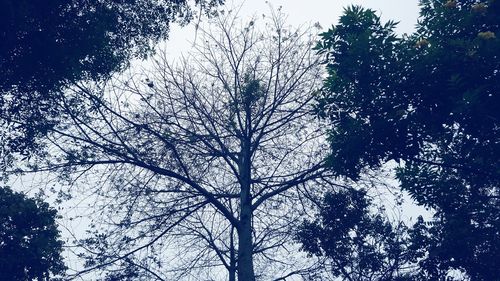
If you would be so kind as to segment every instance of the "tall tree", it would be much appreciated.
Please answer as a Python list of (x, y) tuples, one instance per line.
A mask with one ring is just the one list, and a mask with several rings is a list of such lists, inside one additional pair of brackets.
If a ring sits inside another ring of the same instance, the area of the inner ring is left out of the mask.
[[(87, 0), (83, 1), (65, 0), (54, 0), (49, 2), (20, 0), (21, 1), (3, 0), (0, 5), (0, 69), (0, 118), (2, 147), (0, 156), (3, 160), (0, 165), (5, 166), (10, 160), (11, 152), (19, 152), (25, 155), (32, 154), (36, 147), (36, 138), (44, 134), (56, 121), (56, 117), (59, 113), (54, 106), (63, 88), (76, 81), (105, 78), (112, 73), (125, 67), (132, 58), (142, 58), (150, 54), (156, 42), (167, 37), (170, 24), (174, 22), (184, 23), (193, 17), (192, 9), (186, 1), (136, 0)], [(196, 4), (203, 12), (223, 2), (216, 0), (196, 0)]]
[(57, 217), (56, 211), (40, 200), (28, 198), (22, 194), (14, 192), (8, 188), (4, 187), (0, 189), (0, 280), (22, 281), (27, 280), (50, 280), (55, 275), (64, 274), (65, 268), (61, 254), (63, 244), (55, 221)]
[(357, 7), (347, 9), (339, 24), (324, 34), (318, 49), (328, 55), (327, 66), (329, 73), (324, 90), (318, 97), (318, 113), (332, 122), (330, 134), (331, 151), (330, 164), (337, 173), (356, 178), (363, 168), (376, 167), (391, 160), (400, 161), (397, 174), (402, 186), (420, 203), (436, 210), (436, 222), (430, 231), (439, 237), (419, 240), (430, 242), (422, 246), (428, 254), (426, 273), (445, 271), (449, 269), (465, 270), (473, 280), (491, 280), (500, 274), (494, 261), (499, 259), (500, 206), (498, 188), (500, 180), (499, 96), (500, 78), (500, 41), (497, 37), (500, 31), (500, 3), (496, 1), (457, 1), (421, 0), (421, 15), (417, 32), (409, 37), (397, 38), (393, 31), (394, 23), (382, 24), (375, 12)]
[(177, 63), (172, 63), (162, 56), (154, 57), (152, 70), (113, 79), (105, 83), (91, 86), (76, 85), (60, 104), (63, 120), (51, 129), (47, 142), (53, 154), (31, 165), (34, 170), (57, 170), (84, 185), (81, 192), (95, 198), (95, 233), (81, 245), (87, 249), (87, 271), (108, 268), (111, 274), (130, 267), (151, 279), (168, 280), (214, 278), (244, 281), (299, 274), (304, 272), (293, 251), (292, 228), (299, 224), (309, 205), (309, 187), (322, 188), (321, 177), (327, 177), (323, 163), (325, 147), (324, 130), (311, 114), (313, 95), (321, 85), (323, 72), (312, 49), (315, 38), (310, 32), (287, 27), (280, 12), (261, 20), (265, 26), (255, 28), (261, 21), (254, 20), (242, 25), (233, 14), (221, 15), (205, 30), (201, 30), (194, 52)]

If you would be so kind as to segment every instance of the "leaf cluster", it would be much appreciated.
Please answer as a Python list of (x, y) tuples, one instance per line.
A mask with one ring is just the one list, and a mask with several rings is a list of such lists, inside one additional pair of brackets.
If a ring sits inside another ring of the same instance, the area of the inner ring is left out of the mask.
[(343, 280), (398, 280), (408, 277), (408, 273), (400, 270), (409, 265), (413, 255), (408, 248), (410, 241), (404, 224), (392, 225), (383, 215), (383, 211), (376, 214), (371, 213), (371, 201), (364, 190), (347, 189), (326, 194), (320, 207), (318, 217), (313, 221), (304, 221), (297, 234), (297, 239), (302, 245), (302, 249), (310, 254), (326, 257), (330, 262), (331, 273), (335, 277), (339, 277)]
[(55, 221), (57, 217), (56, 211), (48, 206), (48, 204), (40, 200), (28, 198), (21, 194), (14, 192), (8, 188), (0, 188), (0, 279), (5, 280), (21, 281), (28, 280), (48, 280), (53, 274), (63, 274), (66, 268), (61, 255), (63, 243), (60, 239), (60, 234)]

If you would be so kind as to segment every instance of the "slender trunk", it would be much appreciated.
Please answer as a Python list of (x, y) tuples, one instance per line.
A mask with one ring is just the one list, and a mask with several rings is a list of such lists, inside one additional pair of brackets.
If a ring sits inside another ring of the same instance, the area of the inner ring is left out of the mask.
[(240, 196), (240, 214), (238, 230), (238, 258), (237, 263), (238, 277), (238, 281), (255, 281), (255, 276), (253, 262), (252, 216), (253, 214), (251, 198), (251, 166), (250, 143), (249, 138), (242, 143), (242, 149), (240, 167), (240, 183), (241, 187)]
[(252, 258), (253, 250), (252, 232), (251, 219), (251, 210), (246, 207), (241, 210), (240, 226), (238, 233), (238, 239), (239, 243), (238, 248), (238, 281), (255, 281), (255, 277), (253, 263), (253, 256)]
[(230, 236), (230, 256), (229, 275), (229, 281), (236, 281), (236, 269), (237, 271), (236, 265), (237, 263), (235, 253), (235, 244), (233, 238), (234, 240), (234, 227), (231, 227)]
[(229, 281), (236, 281), (236, 269), (237, 268), (233, 267), (231, 269), (230, 267), (229, 274)]

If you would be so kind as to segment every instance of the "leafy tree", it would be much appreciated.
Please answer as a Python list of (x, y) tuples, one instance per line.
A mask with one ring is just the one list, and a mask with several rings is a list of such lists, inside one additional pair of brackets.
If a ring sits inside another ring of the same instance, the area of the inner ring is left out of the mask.
[(151, 61), (152, 69), (116, 77), (102, 84), (77, 84), (60, 104), (63, 120), (50, 130), (47, 141), (51, 154), (31, 161), (31, 169), (57, 171), (72, 183), (74, 195), (91, 201), (91, 228), (87, 239), (80, 241), (87, 268), (77, 276), (93, 270), (109, 271), (111, 280), (130, 277), (133, 272), (146, 280), (255, 280), (302, 274), (311, 265), (294, 253), (293, 230), (311, 206), (309, 186), (319, 190), (325, 185), (322, 179), (331, 176), (324, 168), (325, 146), (324, 130), (311, 114), (314, 93), (321, 85), (323, 71), (312, 49), (315, 38), (310, 32), (289, 27), (284, 23), (281, 12), (262, 20), (264, 26), (257, 28), (261, 21), (254, 20), (244, 24), (239, 22), (234, 14), (219, 15), (206, 29), (200, 29), (195, 50), (175, 64), (160, 54)]
[(297, 234), (297, 239), (302, 245), (303, 250), (313, 255), (326, 258), (329, 271), (334, 279), (354, 281), (373, 280), (413, 280), (410, 274), (416, 274), (409, 271), (410, 266), (414, 268), (412, 252), (409, 248), (410, 242), (406, 227), (402, 224), (394, 226), (385, 218), (383, 210), (378, 210), (378, 214), (372, 214), (371, 207), (371, 202), (368, 198), (365, 190), (346, 189), (327, 193), (319, 209), (319, 213), (315, 221), (304, 221)]
[[(496, 37), (499, 33), (500, 3), (496, 1), (451, 1), (429, 0), (421, 2), (421, 16), (417, 31), (413, 35), (401, 38), (396, 37), (393, 31), (394, 23), (381, 24), (379, 17), (372, 11), (356, 7), (347, 9), (339, 24), (323, 34), (318, 50), (328, 55), (327, 68), (329, 72), (324, 91), (318, 97), (318, 113), (332, 122), (330, 134), (331, 152), (330, 165), (338, 174), (356, 178), (365, 167), (376, 168), (392, 159), (400, 162), (397, 172), (402, 188), (406, 190), (420, 203), (436, 210), (436, 221), (428, 231), (440, 236), (422, 245), (429, 258), (424, 270), (436, 272), (451, 269), (465, 270), (473, 280), (492, 280), (500, 274), (494, 262), (499, 259), (499, 217), (500, 209), (498, 188), (500, 179), (499, 105), (500, 69), (500, 40)], [(437, 266), (440, 270), (427, 267)]]
[[(24, 155), (31, 154), (36, 146), (35, 138), (45, 134), (54, 123), (59, 113), (55, 106), (63, 88), (77, 81), (105, 78), (114, 72), (123, 69), (132, 58), (143, 58), (151, 53), (155, 43), (167, 37), (170, 24), (175, 21), (183, 23), (191, 19), (193, 13), (187, 1), (131, 0), (87, 0), (83, 1), (69, 0), (36, 1), (24, 0), (3, 0), (0, 5), (0, 69), (0, 123), (4, 130), (1, 136), (4, 165), (8, 163), (10, 152), (20, 152)], [(197, 0), (195, 4), (208, 13), (210, 7), (223, 3), (219, 0)]]
[(55, 221), (57, 216), (56, 211), (48, 206), (48, 204), (37, 199), (31, 199), (22, 194), (14, 192), (8, 188), (0, 188), (0, 280), (22, 281), (29, 280), (49, 280), (53, 274), (64, 274), (65, 268), (61, 254), (63, 244), (60, 238), (58, 229)]

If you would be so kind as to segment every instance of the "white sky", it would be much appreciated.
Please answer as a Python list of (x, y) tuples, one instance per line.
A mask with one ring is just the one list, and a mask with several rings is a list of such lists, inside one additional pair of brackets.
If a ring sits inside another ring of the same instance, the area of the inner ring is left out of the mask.
[(263, 0), (250, 0), (242, 1), (240, 0), (233, 3), (244, 3), (243, 11), (247, 14), (260, 14), (269, 10), (268, 5), (270, 4), (275, 8), (282, 6), (285, 13), (289, 14), (289, 23), (293, 25), (299, 25), (308, 22), (319, 22), (323, 27), (327, 28), (333, 24), (336, 24), (339, 17), (342, 13), (344, 7), (354, 4), (379, 11), (384, 21), (391, 19), (401, 22), (401, 26), (398, 32), (411, 32), (416, 22), (418, 14), (418, 0), (306, 0), (271, 0), (267, 1)]
[[(293, 26), (299, 26), (305, 24), (313, 24), (317, 22), (326, 30), (330, 27), (338, 22), (338, 19), (342, 14), (344, 8), (351, 5), (359, 5), (376, 10), (381, 17), (383, 22), (390, 20), (399, 22), (397, 29), (398, 34), (410, 33), (414, 31), (418, 16), (418, 4), (419, 0), (306, 0), (226, 0), (226, 4), (221, 8), (228, 9), (235, 7), (241, 7), (239, 14), (242, 19), (269, 13), (271, 5), (275, 9), (282, 6), (282, 12), (288, 15), (288, 23)], [(181, 52), (189, 52), (190, 43), (195, 39), (194, 25), (191, 24), (185, 27), (172, 26), (170, 37), (166, 44), (167, 48), (166, 51), (173, 56), (177, 55)]]

